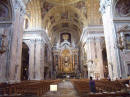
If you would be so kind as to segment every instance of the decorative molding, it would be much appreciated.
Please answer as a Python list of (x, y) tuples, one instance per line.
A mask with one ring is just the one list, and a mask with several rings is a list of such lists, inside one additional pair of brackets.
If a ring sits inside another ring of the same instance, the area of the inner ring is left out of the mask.
[(12, 21), (0, 21), (0, 24), (3, 24), (1, 25), (6, 24), (12, 24)]
[(107, 7), (111, 5), (111, 0), (100, 0), (100, 9), (99, 9), (103, 16), (103, 14), (104, 14)]
[[(33, 35), (37, 36), (43, 39), (44, 43), (47, 43), (51, 48), (52, 46), (52, 45), (50, 41), (49, 37), (45, 30), (46, 29), (26, 29), (24, 32), (23, 36), (26, 37), (27, 34), (28, 36), (33, 37), (32, 36)], [(31, 36), (30, 36), (30, 35), (31, 35)]]
[(90, 36), (94, 35), (94, 36), (98, 34), (100, 36), (101, 35), (102, 36), (103, 35), (104, 37), (103, 30), (103, 26), (99, 25), (94, 25), (96, 26), (88, 26), (83, 28), (83, 31), (81, 36), (80, 41), (82, 41), (86, 39), (86, 36), (90, 35), (88, 36), (92, 35)]
[(130, 17), (121, 17), (117, 16), (119, 17), (114, 17), (113, 20), (114, 22), (119, 23), (130, 23)]
[(90, 36), (91, 37), (87, 37), (86, 42), (90, 41), (94, 41), (101, 42), (103, 40), (102, 37)]

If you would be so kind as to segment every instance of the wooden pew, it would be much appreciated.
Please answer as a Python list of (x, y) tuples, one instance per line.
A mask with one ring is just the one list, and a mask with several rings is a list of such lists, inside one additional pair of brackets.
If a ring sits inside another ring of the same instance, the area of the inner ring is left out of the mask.
[[(54, 83), (52, 82), (57, 82), (55, 81), (41, 81), (38, 83), (33, 83), (32, 85), (32, 83), (20, 88), (18, 88), (17, 87), (17, 91), (19, 89), (19, 93), (21, 90), (21, 94), (33, 94), (39, 96), (43, 95), (43, 94), (49, 90), (50, 84)], [(25, 87), (26, 87), (26, 88), (25, 89)]]
[(5, 94), (6, 94), (6, 87), (8, 87), (8, 84), (6, 83), (0, 83), (0, 95)]
[[(97, 96), (94, 96), (94, 94), (90, 94), (90, 96), (95, 97), (104, 97), (113, 96), (114, 97), (115, 96), (116, 97), (116, 95), (119, 96), (117, 95), (121, 96), (126, 94), (121, 93), (123, 91), (121, 90), (126, 91), (126, 89), (125, 85), (124, 85), (118, 81), (109, 81), (105, 79), (103, 80), (97, 80), (95, 81), (96, 87), (96, 92), (98, 93), (102, 93), (100, 94), (97, 94)], [(87, 97), (87, 93), (88, 95), (90, 93), (89, 86), (89, 80), (85, 79), (77, 80), (78, 79), (73, 80), (75, 79), (71, 80), (75, 87), (81, 97)], [(115, 94), (111, 94), (111, 92), (115, 92), (117, 93)], [(104, 92), (107, 92), (107, 94), (102, 94)], [(118, 93), (116, 92), (120, 92), (120, 93)], [(103, 96), (100, 95), (105, 95)]]
[(41, 96), (46, 92), (49, 90), (50, 84), (55, 83), (57, 83), (61, 81), (59, 80), (45, 80), (41, 81), (26, 81), (18, 83), (11, 84), (5, 85), (7, 86), (2, 88), (3, 90), (3, 95), (6, 94), (10, 95), (17, 94), (25, 95), (26, 94), (30, 94), (34, 95)]
[(117, 81), (106, 81), (108, 80), (104, 81), (100, 80), (102, 81), (95, 81), (97, 89), (98, 88), (100, 88), (105, 91), (110, 92), (121, 91), (122, 89), (126, 89), (125, 85), (124, 85)]
[(0, 97), (25, 97), (21, 95), (3, 95), (1, 96)]
[(130, 97), (130, 94), (126, 93), (115, 93), (117, 94), (109, 93), (104, 93), (106, 94), (102, 93), (100, 94), (88, 94), (88, 97)]
[(71, 80), (74, 85), (75, 88), (80, 96), (86, 96), (86, 94), (90, 92), (89, 85), (89, 80), (83, 80), (85, 79), (76, 80), (78, 79), (74, 80), (75, 79)]

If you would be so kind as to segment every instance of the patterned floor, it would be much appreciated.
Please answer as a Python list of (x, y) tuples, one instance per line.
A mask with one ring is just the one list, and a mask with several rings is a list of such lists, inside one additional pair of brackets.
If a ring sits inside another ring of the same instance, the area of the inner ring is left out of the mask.
[(73, 84), (69, 81), (64, 81), (58, 84), (58, 91), (56, 92), (48, 92), (44, 95), (41, 97), (79, 97), (75, 89), (74, 88)]

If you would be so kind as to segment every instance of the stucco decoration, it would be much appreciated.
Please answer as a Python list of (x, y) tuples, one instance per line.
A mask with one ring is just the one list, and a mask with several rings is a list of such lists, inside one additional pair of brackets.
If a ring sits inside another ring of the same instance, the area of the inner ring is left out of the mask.
[(45, 1), (43, 5), (42, 12), (42, 17), (43, 19), (45, 15), (52, 7), (53, 9), (53, 5)]
[(48, 29), (48, 33), (55, 32), (59, 29), (61, 29), (67, 28), (78, 31), (80, 30), (76, 28), (80, 28), (83, 29), (81, 28), (85, 25), (86, 21), (86, 18), (82, 12), (81, 14), (81, 11), (79, 9), (72, 6), (63, 6), (65, 7), (59, 6), (55, 6), (57, 7), (54, 7), (46, 14), (44, 18), (43, 23), (44, 28)]
[(80, 10), (81, 10), (81, 11), (86, 17), (87, 19), (87, 10), (86, 5), (86, 1), (80, 1), (76, 3), (75, 6), (77, 8)]
[(124, 17), (129, 16), (130, 16), (130, 0), (117, 0), (116, 7), (115, 5), (116, 9), (116, 13), (120, 16), (126, 16)]

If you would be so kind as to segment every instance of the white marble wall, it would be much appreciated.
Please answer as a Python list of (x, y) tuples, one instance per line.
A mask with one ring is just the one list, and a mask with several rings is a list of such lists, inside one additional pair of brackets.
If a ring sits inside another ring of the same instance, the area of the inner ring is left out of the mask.
[(25, 7), (24, 3), (20, 0), (10, 0), (11, 4), (11, 12), (12, 16), (11, 20), (7, 21), (0, 21), (0, 29), (3, 29), (4, 32), (7, 37), (6, 38), (5, 42), (7, 42), (7, 48), (5, 53), (0, 55), (0, 67), (1, 65), (0, 72), (1, 72), (0, 77), (0, 82), (4, 82), (9, 81), (11, 82), (20, 81), (21, 62), (21, 58), (22, 42), (23, 28), (23, 24), (25, 11)]

